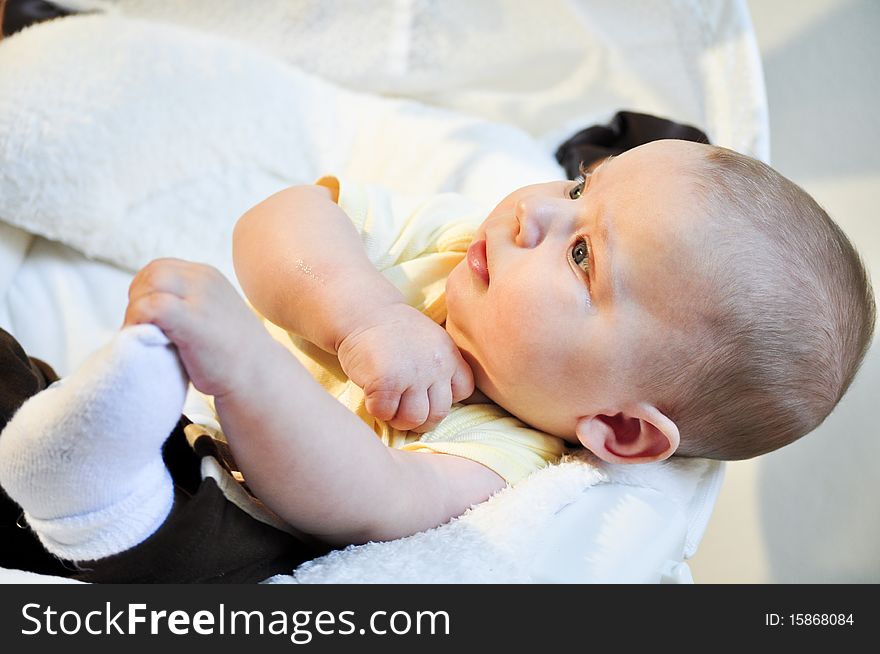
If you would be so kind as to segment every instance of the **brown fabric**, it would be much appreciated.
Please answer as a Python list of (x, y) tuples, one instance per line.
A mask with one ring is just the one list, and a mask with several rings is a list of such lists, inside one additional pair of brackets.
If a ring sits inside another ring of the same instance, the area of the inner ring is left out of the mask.
[(289, 535), (254, 519), (226, 499), (213, 479), (203, 480), (195, 495), (189, 495), (178, 487), (175, 491), (175, 503), (171, 513), (158, 531), (141, 544), (127, 551), (90, 564), (79, 562), (80, 572), (72, 576), (83, 581), (105, 583), (255, 583), (279, 573), (291, 573), (297, 565), (320, 554)]
[(664, 139), (678, 139), (706, 143), (710, 142), (704, 132), (694, 127), (651, 115), (627, 111), (622, 111), (617, 113), (609, 124), (592, 126), (578, 132), (560, 145), (555, 154), (557, 161), (562, 165), (570, 179), (577, 178), (581, 163), (586, 168), (609, 156), (619, 154), (625, 151), (652, 141)]
[(76, 13), (42, 0), (0, 0), (0, 25), (2, 25), (2, 36), (9, 36), (36, 23)]
[[(18, 342), (8, 333), (0, 328), (0, 432), (27, 398), (45, 388), (58, 378), (50, 366), (36, 359), (29, 358)], [(27, 570), (44, 574), (67, 576), (72, 573), (65, 564), (45, 551), (34, 533), (23, 521), (21, 508), (0, 488), (0, 566)]]
[(18, 342), (5, 330), (0, 329), (0, 373), (3, 377), (3, 382), (0, 386), (0, 432), (3, 429), (14, 413), (26, 399), (40, 391), (59, 378), (48, 364), (37, 359), (29, 357)]

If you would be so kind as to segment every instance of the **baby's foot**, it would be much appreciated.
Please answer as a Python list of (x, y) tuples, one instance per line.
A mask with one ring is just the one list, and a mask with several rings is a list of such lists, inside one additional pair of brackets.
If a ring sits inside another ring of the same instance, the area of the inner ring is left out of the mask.
[(48, 551), (67, 560), (93, 560), (121, 552), (147, 539), (162, 523), (170, 511), (173, 499), (173, 484), (161, 456), (162, 445), (178, 421), (188, 382), (175, 349), (157, 327), (145, 324), (128, 327), (119, 332), (109, 344), (92, 355), (75, 373), (25, 401), (0, 435), (0, 485), (24, 510), (26, 518)]

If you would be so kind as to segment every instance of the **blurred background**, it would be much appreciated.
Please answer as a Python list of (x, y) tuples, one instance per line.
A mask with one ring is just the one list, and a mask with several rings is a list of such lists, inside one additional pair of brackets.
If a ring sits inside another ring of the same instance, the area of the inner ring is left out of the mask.
[[(727, 477), (704, 540), (691, 565), (696, 583), (880, 582), (880, 428), (872, 419), (880, 398), (880, 345), (877, 338), (847, 396), (819, 429), (797, 443), (754, 461), (728, 463)], [(880, 289), (880, 53), (880, 3), (875, 0), (749, 0), (768, 87), (772, 166), (811, 193), (853, 240), (867, 264), (875, 291)]]

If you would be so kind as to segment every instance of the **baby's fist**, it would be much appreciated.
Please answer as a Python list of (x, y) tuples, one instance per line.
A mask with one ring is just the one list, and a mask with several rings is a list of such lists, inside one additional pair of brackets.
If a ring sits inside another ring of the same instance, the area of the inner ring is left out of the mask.
[(472, 371), (445, 330), (412, 307), (401, 303), (393, 305), (364, 318), (358, 328), (341, 341), (337, 351), (343, 369), (352, 381), (364, 389), (366, 410), (373, 416), (399, 430), (430, 431), (448, 414), (452, 403), (465, 399), (473, 393), (474, 385)]

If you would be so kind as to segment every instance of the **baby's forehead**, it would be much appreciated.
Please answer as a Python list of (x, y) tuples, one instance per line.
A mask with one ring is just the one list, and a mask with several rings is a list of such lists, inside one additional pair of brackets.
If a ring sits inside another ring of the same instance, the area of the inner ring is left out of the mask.
[(620, 161), (605, 167), (596, 174), (596, 209), (606, 213), (609, 226), (619, 237), (636, 241), (645, 248), (643, 255), (648, 256), (657, 252), (681, 256), (694, 256), (711, 240), (710, 225), (710, 202), (701, 181), (696, 162), (674, 160), (653, 157), (644, 161)]
[(719, 264), (718, 257), (723, 255), (724, 262), (729, 261), (727, 250), (713, 224), (697, 191), (685, 186), (673, 192), (664, 191), (654, 194), (643, 191), (637, 201), (620, 203), (609, 210), (609, 238), (613, 243), (610, 254), (620, 279), (620, 286), (636, 299), (664, 315), (681, 309), (680, 304), (689, 302), (688, 298), (700, 297), (712, 292), (712, 270)]

